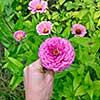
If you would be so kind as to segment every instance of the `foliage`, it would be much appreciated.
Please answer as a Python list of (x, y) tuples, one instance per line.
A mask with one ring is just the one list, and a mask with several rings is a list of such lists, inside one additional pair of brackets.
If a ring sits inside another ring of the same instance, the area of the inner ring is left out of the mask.
[[(50, 37), (49, 35), (45, 36), (39, 36), (37, 32), (36, 31), (36, 25), (40, 22), (45, 20), (49, 20), (53, 23), (52, 36), (58, 36), (63, 37), (70, 40), (74, 47), (75, 47), (76, 57), (74, 62), (70, 68), (65, 70), (64, 72), (58, 73), (55, 74), (55, 79), (52, 100), (99, 100), (100, 98), (100, 27), (100, 1), (98, 0), (61, 0), (50, 2), (53, 0), (48, 0), (49, 6), (48, 4), (48, 9), (46, 13), (42, 14), (37, 13), (33, 15), (27, 10), (29, 0), (0, 0), (0, 66), (2, 66), (0, 69), (1, 70), (8, 68), (12, 74), (12, 77), (10, 83), (11, 89), (14, 90), (23, 80), (23, 70), (25, 66), (27, 66), (38, 58), (38, 50), (39, 46), (46, 38)], [(76, 23), (80, 23), (84, 25), (87, 29), (87, 35), (84, 37), (74, 37), (71, 33), (71, 28), (73, 24), (78, 24)], [(22, 30), (26, 32), (28, 37), (19, 42), (16, 42), (14, 38), (13, 37), (13, 33), (18, 30)], [(15, 99), (13, 100), (17, 100), (19, 99)]]

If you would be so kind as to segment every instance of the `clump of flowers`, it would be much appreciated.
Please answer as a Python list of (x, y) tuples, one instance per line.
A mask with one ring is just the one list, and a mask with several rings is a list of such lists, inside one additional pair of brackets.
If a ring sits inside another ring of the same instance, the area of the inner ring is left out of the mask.
[(53, 24), (49, 21), (43, 21), (39, 23), (36, 28), (37, 32), (41, 35), (46, 35), (51, 33), (51, 31)]
[(26, 33), (23, 31), (21, 30), (19, 30), (14, 33), (14, 37), (16, 41), (19, 41), (25, 38), (26, 37)]
[(63, 38), (57, 37), (51, 37), (53, 38), (49, 38), (44, 42), (40, 45), (39, 52), (38, 54), (42, 63), (43, 67), (47, 68), (48, 69), (55, 71), (53, 72), (58, 72), (62, 71), (67, 68), (71, 66), (72, 62), (74, 61), (75, 55), (74, 49), (70, 42), (67, 40)]
[(28, 9), (31, 10), (31, 13), (34, 14), (37, 12), (44, 13), (46, 12), (47, 2), (45, 1), (35, 0), (31, 0), (33, 1), (30, 1)]
[(85, 36), (86, 32), (87, 34), (86, 30), (85, 26), (84, 26), (80, 24), (74, 24), (72, 28), (72, 34), (74, 34), (76, 36), (80, 36), (81, 37)]

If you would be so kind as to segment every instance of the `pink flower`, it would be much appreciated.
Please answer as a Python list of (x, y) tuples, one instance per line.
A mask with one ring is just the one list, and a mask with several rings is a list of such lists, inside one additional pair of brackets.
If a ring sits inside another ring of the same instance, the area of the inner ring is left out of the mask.
[(80, 36), (81, 37), (85, 36), (86, 32), (87, 34), (86, 29), (83, 25), (79, 24), (75, 24), (74, 26), (73, 24), (72, 30), (72, 34), (74, 34), (76, 36)]
[(44, 13), (46, 12), (47, 2), (45, 1), (35, 0), (31, 0), (33, 1), (30, 1), (28, 9), (31, 10), (31, 13), (34, 14), (37, 12)]
[(14, 34), (14, 37), (16, 41), (19, 41), (26, 37), (26, 35), (24, 31), (20, 30), (18, 32), (17, 30)]
[(37, 32), (41, 35), (46, 35), (51, 33), (52, 26), (53, 26), (51, 22), (49, 21), (43, 21), (37, 25), (36, 28)]
[(38, 56), (39, 54), (40, 60), (42, 63), (43, 67), (47, 68), (48, 69), (55, 71), (53, 72), (58, 72), (62, 71), (67, 68), (71, 66), (72, 62), (74, 61), (75, 55), (74, 49), (70, 42), (68, 40), (58, 37), (51, 37), (53, 38), (49, 38), (43, 42), (40, 46)]

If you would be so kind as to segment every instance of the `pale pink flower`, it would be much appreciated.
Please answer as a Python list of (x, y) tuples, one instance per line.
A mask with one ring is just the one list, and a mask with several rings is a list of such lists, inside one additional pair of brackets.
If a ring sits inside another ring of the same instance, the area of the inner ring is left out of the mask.
[(46, 69), (53, 70), (54, 72), (58, 72), (62, 71), (67, 68), (71, 66), (72, 62), (74, 61), (75, 55), (74, 49), (70, 42), (68, 40), (58, 37), (51, 37), (53, 38), (49, 38), (43, 42), (40, 46), (38, 55), (39, 55), (41, 63), (42, 63), (43, 67), (48, 68)]
[(31, 0), (33, 1), (30, 1), (28, 9), (31, 10), (31, 13), (34, 14), (37, 12), (44, 13), (46, 12), (47, 2), (45, 1), (35, 0)]
[(36, 27), (36, 29), (40, 36), (41, 35), (46, 35), (51, 33), (51, 31), (53, 24), (49, 21), (43, 21), (39, 23)]
[(80, 24), (74, 24), (72, 28), (72, 34), (74, 34), (76, 36), (80, 36), (81, 37), (85, 36), (85, 35), (87, 32), (85, 26), (84, 26)]
[(21, 30), (19, 30), (14, 33), (14, 37), (16, 41), (19, 41), (25, 38), (26, 37), (26, 33), (23, 31)]

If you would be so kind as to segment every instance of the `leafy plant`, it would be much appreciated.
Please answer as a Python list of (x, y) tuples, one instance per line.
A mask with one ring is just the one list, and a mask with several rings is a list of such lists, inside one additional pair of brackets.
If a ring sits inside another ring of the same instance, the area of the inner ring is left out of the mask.
[[(98, 0), (61, 0), (50, 2), (53, 0), (48, 0), (48, 3), (52, 2), (48, 6), (46, 13), (42, 14), (37, 13), (33, 15), (27, 10), (29, 2), (29, 0), (1, 0), (0, 3), (0, 66), (0, 70), (9, 69), (10, 73), (11, 71), (12, 77), (10, 83), (9, 83), (13, 92), (19, 84), (23, 81), (23, 69), (38, 58), (38, 49), (40, 44), (47, 38), (53, 36), (57, 36), (62, 37), (68, 39), (73, 45), (75, 49), (76, 57), (74, 62), (71, 67), (67, 69), (63, 72), (55, 74), (55, 78), (53, 94), (51, 100), (99, 100), (100, 98), (100, 44), (100, 28), (99, 30), (100, 24), (100, 1)], [(43, 36), (38, 35), (38, 34), (36, 30), (36, 25), (40, 22), (46, 20), (50, 20), (53, 24), (52, 34), (50, 35)], [(82, 24), (86, 27), (87, 31), (87, 34), (83, 37), (76, 37), (73, 35), (71, 31), (72, 25), (79, 23), (77, 24)], [(14, 32), (18, 30), (22, 30), (26, 32), (27, 36), (26, 38), (19, 42), (18, 41), (17, 43), (13, 37)], [(17, 98), (14, 100), (18, 100)]]

